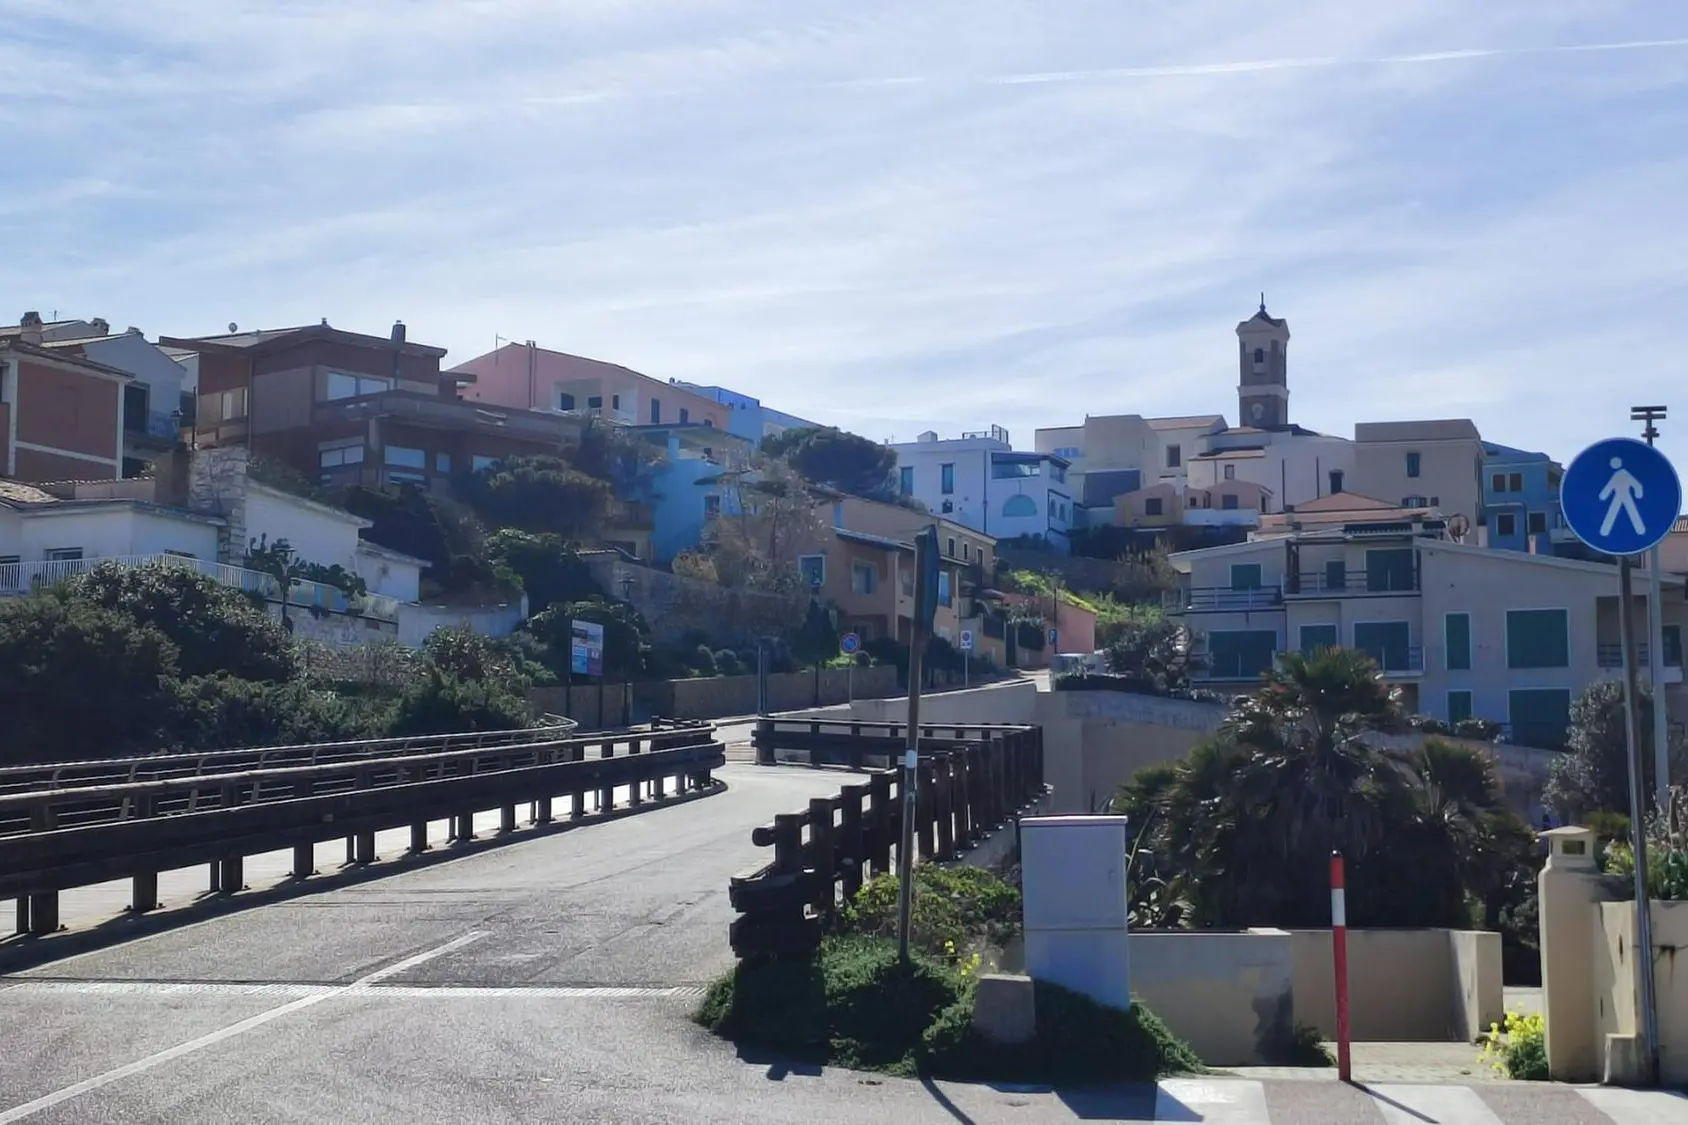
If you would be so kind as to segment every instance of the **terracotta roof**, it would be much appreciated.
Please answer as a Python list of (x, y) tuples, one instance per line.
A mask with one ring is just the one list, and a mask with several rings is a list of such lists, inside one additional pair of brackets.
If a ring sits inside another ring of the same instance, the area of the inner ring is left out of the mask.
[(1187, 429), (1224, 422), (1223, 416), (1218, 414), (1208, 414), (1193, 416), (1179, 416), (1147, 419), (1148, 425), (1156, 430)]
[(133, 374), (92, 360), (69, 351), (57, 350), (40, 345), (27, 343), (19, 339), (0, 339), (0, 351), (76, 366), (129, 381), (133, 380)]
[(1390, 510), (1419, 510), (1417, 509), (1402, 509), (1397, 505), (1386, 501), (1356, 493), (1339, 492), (1296, 505), (1295, 514), (1310, 512), (1338, 512), (1361, 511), (1372, 512)]

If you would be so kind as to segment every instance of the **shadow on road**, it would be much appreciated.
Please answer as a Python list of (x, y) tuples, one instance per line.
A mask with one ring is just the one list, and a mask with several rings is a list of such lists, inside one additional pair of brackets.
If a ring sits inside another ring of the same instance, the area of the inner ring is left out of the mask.
[(346, 864), (304, 879), (289, 877), (265, 889), (229, 895), (203, 891), (185, 905), (139, 915), (126, 911), (85, 929), (65, 930), (49, 936), (16, 935), (0, 940), (0, 976), (26, 971), (52, 962), (259, 907), (359, 885), (393, 875), (415, 871), (498, 848), (610, 822), (658, 809), (696, 801), (726, 791), (727, 784), (717, 778), (709, 788), (656, 800), (648, 798), (637, 808), (624, 806), (606, 813), (591, 813), (584, 818), (523, 827), (512, 833), (490, 833), (470, 841), (437, 845), (420, 854), (406, 853), (368, 865)]

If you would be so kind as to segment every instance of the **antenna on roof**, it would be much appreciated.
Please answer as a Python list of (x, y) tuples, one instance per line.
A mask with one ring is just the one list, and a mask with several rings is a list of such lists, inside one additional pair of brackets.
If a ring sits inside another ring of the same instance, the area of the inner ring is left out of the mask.
[(1259, 313), (1266, 314), (1266, 304), (1263, 290), (1260, 295)]

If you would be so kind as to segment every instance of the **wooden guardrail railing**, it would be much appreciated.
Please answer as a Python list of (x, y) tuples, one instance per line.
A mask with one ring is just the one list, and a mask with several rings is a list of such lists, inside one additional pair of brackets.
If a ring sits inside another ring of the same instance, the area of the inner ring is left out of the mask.
[[(729, 887), (731, 904), (740, 913), (729, 929), (732, 946), (739, 957), (814, 949), (839, 901), (852, 899), (867, 878), (890, 872), (901, 837), (903, 798), (902, 769), (871, 769), (863, 782), (844, 785), (837, 796), (813, 799), (804, 812), (776, 816), (773, 823), (753, 830), (753, 844), (774, 849), (772, 862), (733, 877)], [(1016, 822), (1021, 811), (1044, 796), (1042, 729), (1034, 726), (921, 726), (914, 833), (918, 861), (953, 861), (991, 832)], [(759, 759), (764, 749), (807, 750), (829, 763), (854, 765), (903, 750), (898, 724), (802, 719), (803, 729), (766, 730), (759, 725), (756, 743)]]
[(0, 898), (18, 899), (18, 931), (40, 934), (59, 929), (59, 892), (119, 878), (132, 878), (132, 910), (156, 908), (158, 873), (201, 863), (210, 864), (210, 890), (231, 892), (242, 888), (244, 857), (293, 847), (293, 876), (304, 878), (314, 871), (314, 846), (345, 837), (351, 862), (373, 862), (376, 832), (410, 826), (412, 853), (427, 850), (429, 821), (447, 820), (453, 841), (474, 838), (473, 814), (498, 807), (502, 833), (515, 830), (518, 804), (532, 804), (536, 823), (551, 823), (555, 798), (570, 797), (572, 818), (586, 815), (586, 794), (596, 794), (600, 812), (615, 808), (617, 788), (629, 787), (628, 804), (664, 799), (671, 778), (676, 795), (709, 787), (725, 753), (711, 726), (697, 725), (584, 737), (550, 738), (544, 730), (525, 731), (526, 743), (359, 754), (328, 761), (267, 761), (259, 768), (231, 767), (239, 752), (218, 759), (218, 769), (199, 774), (115, 781), (89, 781), (0, 795)]

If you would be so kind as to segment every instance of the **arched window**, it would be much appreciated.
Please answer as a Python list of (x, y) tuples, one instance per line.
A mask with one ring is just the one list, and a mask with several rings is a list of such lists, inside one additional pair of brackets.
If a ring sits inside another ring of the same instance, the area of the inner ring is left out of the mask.
[(1257, 364), (1261, 364), (1265, 362), (1265, 351), (1261, 348), (1255, 348), (1253, 355), (1253, 361)]
[(1018, 494), (1008, 498), (1003, 505), (1002, 513), (1004, 517), (1034, 517), (1038, 515), (1038, 506), (1032, 497), (1022, 494)]

